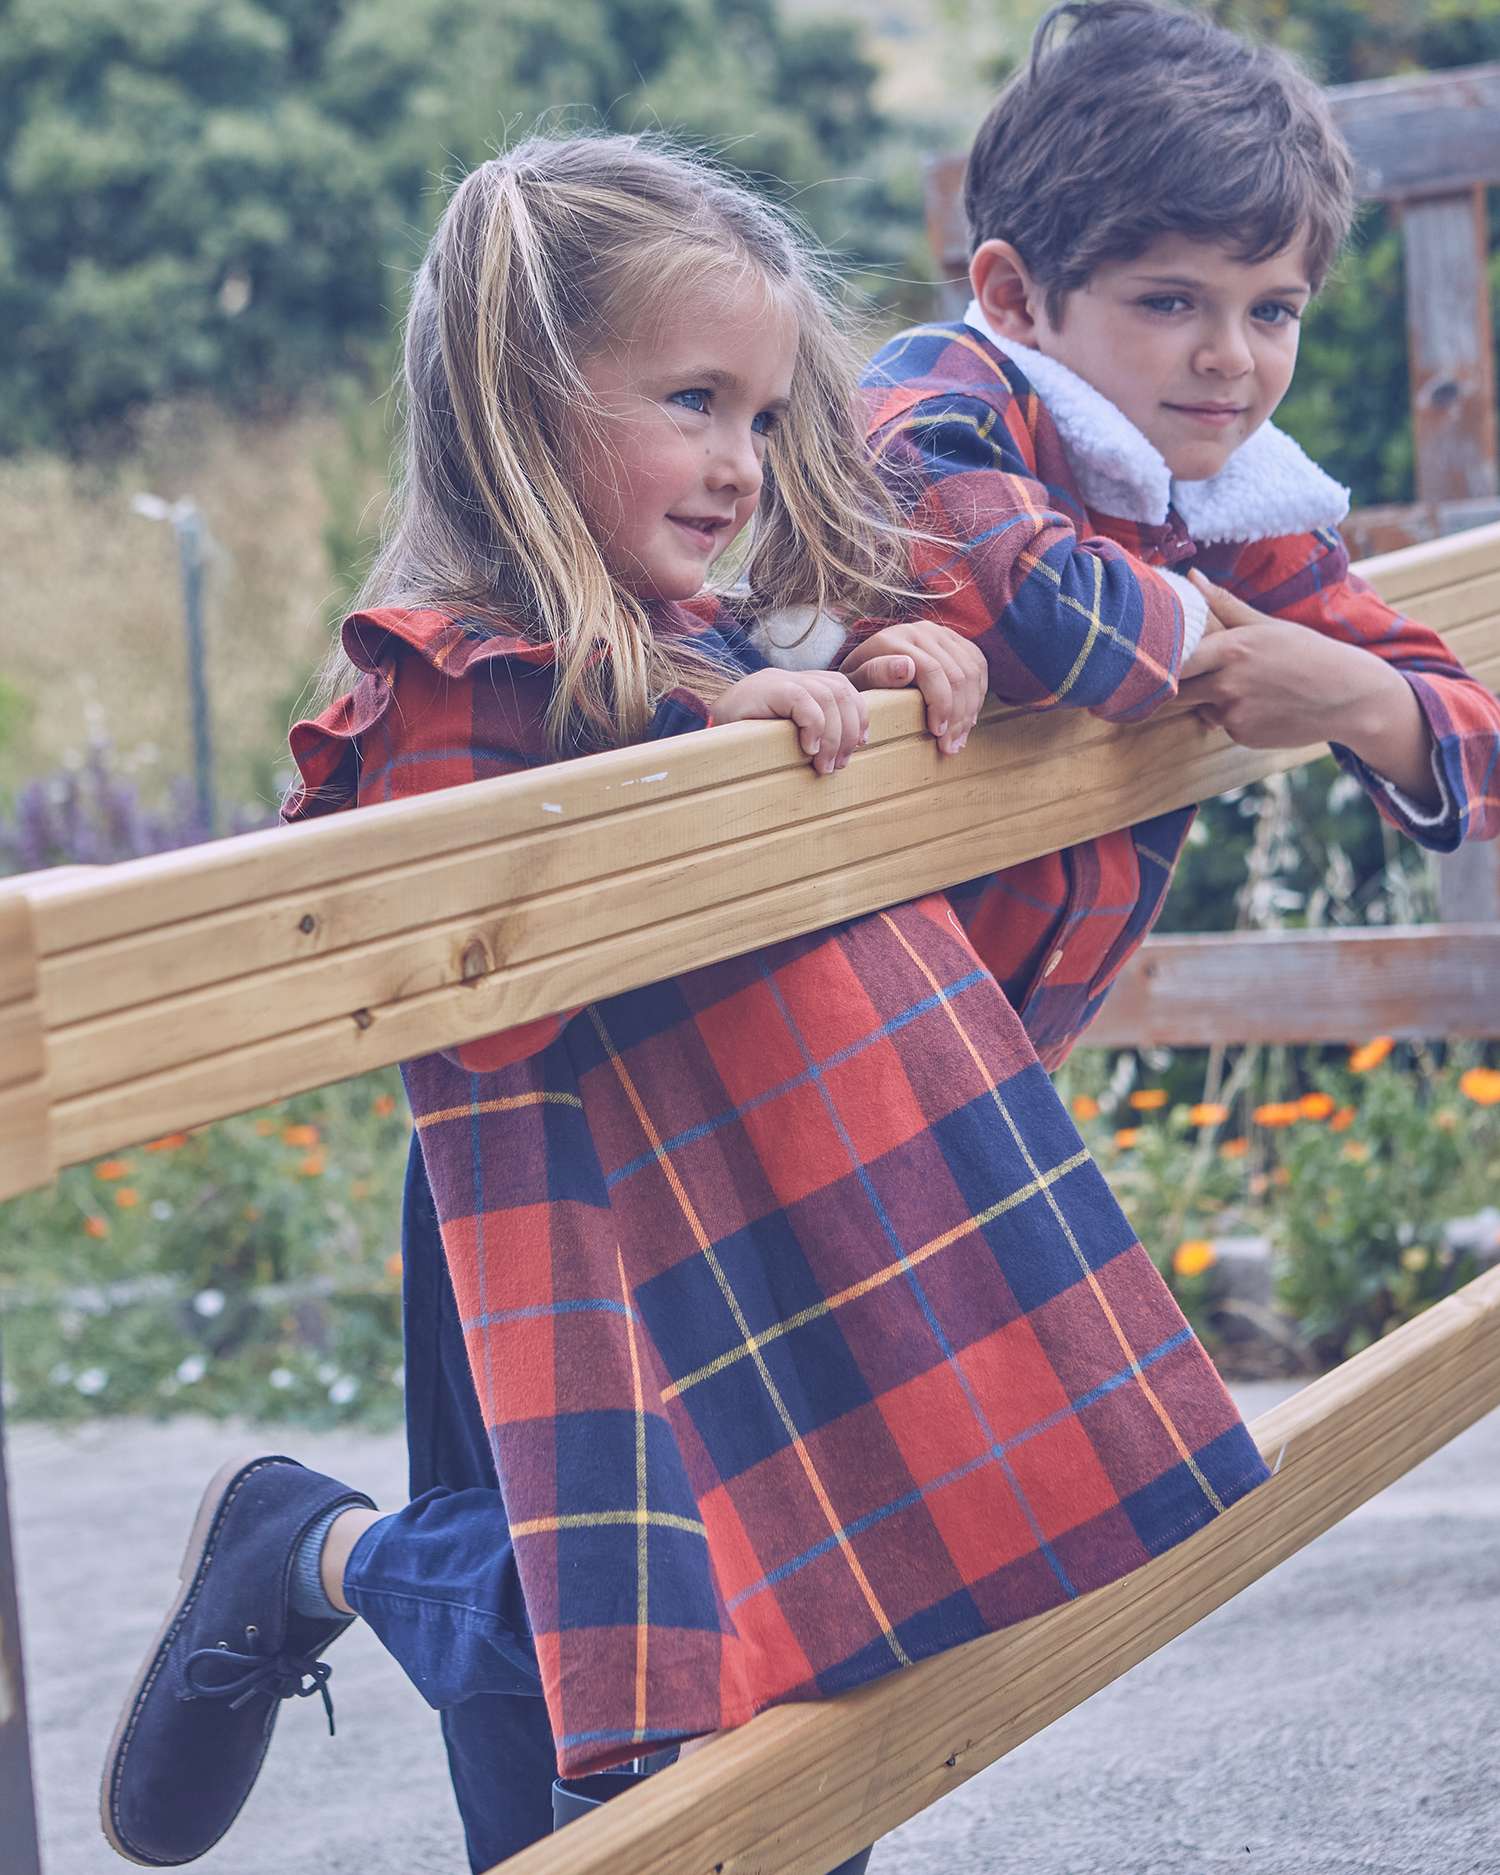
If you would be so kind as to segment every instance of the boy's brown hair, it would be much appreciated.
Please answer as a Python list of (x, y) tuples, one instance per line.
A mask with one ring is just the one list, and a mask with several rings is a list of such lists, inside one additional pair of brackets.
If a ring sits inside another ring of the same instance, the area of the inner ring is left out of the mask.
[(1049, 10), (1036, 30), (1028, 64), (1007, 84), (975, 138), (965, 173), (964, 198), (973, 248), (992, 238), (1011, 242), (1045, 291), (1049, 317), (1059, 320), (1064, 298), (1107, 262), (1133, 259), (1163, 233), (1223, 243), (1248, 263), (1266, 260), (1302, 237), (1311, 287), (1319, 288), (1349, 231), (1353, 213), (1352, 162), (1318, 86), (1282, 52), (1240, 38), (1197, 13), (1144, 0), (1072, 0)]

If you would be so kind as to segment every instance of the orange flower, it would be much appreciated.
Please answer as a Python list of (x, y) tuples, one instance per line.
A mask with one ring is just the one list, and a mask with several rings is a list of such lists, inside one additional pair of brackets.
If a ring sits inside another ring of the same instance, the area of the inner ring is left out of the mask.
[(1274, 1102), (1264, 1104), (1253, 1110), (1252, 1119), (1256, 1125), (1272, 1129), (1293, 1125), (1301, 1116), (1296, 1102)]
[(156, 1153), (180, 1149), (188, 1143), (188, 1134), (184, 1132), (175, 1132), (149, 1142), (144, 1147), (145, 1152)]
[(375, 1097), (372, 1106), (374, 1114), (379, 1117), (386, 1117), (394, 1111), (396, 1103), (394, 1096), (388, 1093), (381, 1093)]
[(1358, 1074), (1368, 1072), (1387, 1058), (1395, 1047), (1394, 1038), (1381, 1035), (1351, 1051), (1348, 1062), (1349, 1071)]
[(1189, 1111), (1189, 1120), (1191, 1124), (1201, 1127), (1210, 1127), (1220, 1125), (1228, 1118), (1229, 1110), (1227, 1105), (1215, 1102), (1206, 1102), (1193, 1105)]
[(1272, 1185), (1278, 1188), (1284, 1188), (1290, 1185), (1291, 1175), (1289, 1168), (1282, 1166), (1277, 1166), (1270, 1174)]
[(259, 1118), (255, 1124), (255, 1131), (259, 1136), (267, 1137), (278, 1131), (276, 1122), (266, 1118)]
[(1329, 1118), (1335, 1111), (1337, 1102), (1328, 1093), (1316, 1091), (1303, 1095), (1298, 1103), (1299, 1114), (1304, 1118), (1316, 1121)]
[(1500, 1105), (1500, 1071), (1479, 1067), (1468, 1069), (1461, 1077), (1459, 1083), (1460, 1091), (1474, 1103), (1484, 1106)]
[(1332, 1116), (1329, 1122), (1330, 1131), (1341, 1133), (1347, 1130), (1353, 1123), (1356, 1117), (1356, 1110), (1351, 1106), (1342, 1106)]
[(114, 1193), (114, 1200), (117, 1206), (122, 1209), (128, 1209), (133, 1208), (139, 1204), (139, 1194), (135, 1189), (128, 1187), (122, 1187)]
[(107, 1159), (94, 1166), (94, 1174), (99, 1180), (112, 1181), (125, 1177), (131, 1169), (129, 1161), (122, 1159)]
[(1119, 1150), (1134, 1148), (1138, 1143), (1140, 1135), (1140, 1129), (1132, 1127), (1117, 1130), (1114, 1136), (1114, 1144)]
[(83, 1227), (85, 1234), (91, 1238), (98, 1239), (106, 1238), (109, 1234), (109, 1224), (104, 1218), (93, 1215), (85, 1216)]
[(1249, 1141), (1244, 1137), (1237, 1137), (1224, 1141), (1219, 1148), (1220, 1156), (1227, 1159), (1238, 1159), (1247, 1155), (1249, 1148)]
[(312, 1153), (300, 1160), (296, 1168), (299, 1176), (314, 1177), (322, 1175), (326, 1168), (326, 1156), (320, 1151)]
[(1459, 1115), (1453, 1108), (1442, 1108), (1435, 1111), (1433, 1117), (1433, 1124), (1439, 1130), (1446, 1132), (1452, 1132), (1458, 1129), (1459, 1123)]
[(317, 1127), (310, 1124), (292, 1124), (283, 1127), (281, 1134), (282, 1142), (293, 1147), (310, 1148), (318, 1144), (320, 1135)]
[(1366, 1163), (1370, 1156), (1370, 1148), (1362, 1141), (1347, 1141), (1342, 1148), (1342, 1155), (1345, 1159), (1355, 1163)]
[(387, 1276), (394, 1281), (400, 1280), (402, 1274), (403, 1264), (401, 1252), (397, 1251), (388, 1256), (384, 1266)]
[(1164, 1108), (1168, 1102), (1168, 1095), (1165, 1089), (1141, 1089), (1129, 1095), (1129, 1106), (1138, 1111), (1155, 1111)]
[(1179, 1277), (1192, 1278), (1201, 1275), (1216, 1262), (1216, 1254), (1213, 1244), (1207, 1240), (1186, 1240), (1179, 1245), (1173, 1254), (1172, 1265), (1174, 1271)]
[(1074, 1118), (1081, 1122), (1090, 1121), (1098, 1117), (1100, 1110), (1099, 1103), (1093, 1096), (1079, 1095), (1072, 1100), (1071, 1107)]

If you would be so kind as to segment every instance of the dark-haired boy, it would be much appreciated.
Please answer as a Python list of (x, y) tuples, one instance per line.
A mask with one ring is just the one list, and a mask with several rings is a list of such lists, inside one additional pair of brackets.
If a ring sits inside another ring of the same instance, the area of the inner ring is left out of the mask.
[[(1268, 421), (1293, 376), (1299, 320), (1345, 239), (1353, 212), (1349, 158), (1316, 87), (1280, 53), (1242, 41), (1199, 15), (1138, 0), (1056, 6), (1038, 28), (1029, 65), (1007, 86), (975, 139), (965, 179), (974, 299), (963, 322), (908, 330), (883, 347), (867, 370), (870, 443), (922, 532), (939, 538), (916, 551), (928, 612), (984, 648), (994, 695), (1013, 706), (1086, 708), (1107, 719), (1138, 720), (1178, 693), (1247, 747), (1299, 747), (1327, 739), (1388, 820), (1437, 852), (1500, 832), (1500, 706), (1431, 632), (1391, 611), (1354, 575), (1336, 529), (1349, 497)], [(950, 894), (1049, 1067), (1061, 1061), (1157, 915), (1194, 811), (1186, 808), (1039, 859)]]

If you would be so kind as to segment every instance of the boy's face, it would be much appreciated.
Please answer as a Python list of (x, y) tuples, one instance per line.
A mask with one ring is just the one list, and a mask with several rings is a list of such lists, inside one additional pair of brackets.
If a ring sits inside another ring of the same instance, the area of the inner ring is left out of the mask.
[(1156, 447), (1176, 479), (1194, 481), (1216, 475), (1235, 449), (1274, 412), (1289, 386), (1296, 360), (1301, 314), (1312, 294), (1300, 241), (1265, 261), (1248, 264), (1216, 244), (1169, 233), (1132, 260), (1108, 263), (1064, 300), (1058, 324), (1051, 323), (1040, 291), (1026, 296), (1034, 347), (1066, 364), (1114, 403)]

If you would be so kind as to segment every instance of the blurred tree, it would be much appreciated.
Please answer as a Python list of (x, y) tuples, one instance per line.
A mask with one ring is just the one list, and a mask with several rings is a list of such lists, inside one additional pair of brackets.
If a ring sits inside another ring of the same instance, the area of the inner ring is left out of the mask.
[(0, 360), (0, 450), (94, 443), (155, 397), (203, 391), (241, 407), (290, 396), (362, 367), (388, 337), (402, 298), (401, 276), (415, 261), (441, 198), (441, 183), (551, 112), (561, 122), (675, 129), (752, 174), (803, 185), (850, 163), (878, 131), (871, 66), (860, 55), (852, 26), (783, 22), (772, 0), (425, 0), (136, 0), (0, 0), (0, 317), (11, 341)]

